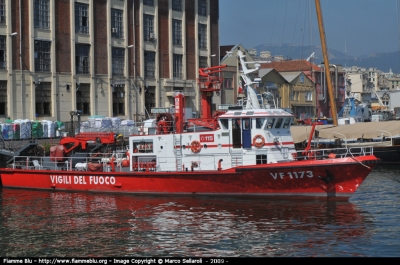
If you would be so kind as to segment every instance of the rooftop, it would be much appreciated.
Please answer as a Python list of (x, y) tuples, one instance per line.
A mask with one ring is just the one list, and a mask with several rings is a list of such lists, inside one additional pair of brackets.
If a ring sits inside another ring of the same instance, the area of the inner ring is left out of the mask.
[(272, 68), (278, 71), (279, 72), (284, 72), (297, 71), (295, 72), (302, 71), (309, 71), (313, 70), (316, 71), (320, 71), (320, 67), (305, 60), (290, 60), (290, 61), (270, 62), (272, 63), (261, 64), (261, 68)]

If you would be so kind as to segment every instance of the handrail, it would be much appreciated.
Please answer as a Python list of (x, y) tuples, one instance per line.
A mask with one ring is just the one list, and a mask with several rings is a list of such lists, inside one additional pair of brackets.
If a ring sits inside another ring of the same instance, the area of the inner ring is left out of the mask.
[[(389, 146), (393, 146), (393, 138), (390, 132), (382, 130), (377, 129), (377, 131), (382, 131), (380, 132), (388, 133), (390, 135), (391, 141), (391, 145)], [(383, 140), (382, 138), (382, 142), (383, 144)]]
[(321, 159), (328, 158), (333, 152), (333, 154), (341, 156), (342, 158), (350, 155), (352, 157), (357, 156), (372, 155), (373, 153), (373, 147), (371, 146), (368, 146), (364, 147), (356, 147), (344, 148), (322, 149), (314, 149), (310, 151), (303, 154), (302, 150), (297, 150), (297, 155), (295, 160), (302, 160), (309, 159), (309, 155), (311, 152), (313, 158), (318, 159), (316, 160)]
[[(15, 168), (34, 170), (40, 170), (81, 171), (89, 171), (88, 163), (90, 162), (101, 165), (103, 172), (109, 172), (110, 168), (113, 169), (112, 165), (111, 162), (115, 163), (114, 168), (115, 172), (119, 172), (127, 171), (131, 172), (147, 170), (152, 171), (160, 171), (160, 165), (164, 165), (166, 163), (171, 163), (168, 156), (162, 157), (154, 155), (152, 157), (146, 156), (144, 160), (136, 160), (129, 158), (133, 161), (129, 161), (129, 167), (123, 167), (122, 160), (118, 161), (117, 159), (108, 161), (101, 159), (105, 157), (110, 157), (110, 153), (101, 153), (105, 156), (94, 157), (69, 157), (67, 158), (63, 157), (64, 161), (50, 161), (49, 157), (27, 156), (15, 156), (12, 161), (13, 161), (12, 167)], [(318, 160), (329, 158), (333, 158), (337, 156), (343, 157), (354, 157), (373, 154), (373, 146), (366, 146), (362, 147), (339, 148), (325, 149), (318, 149), (310, 150), (306, 155), (302, 155), (302, 150), (296, 150), (297, 155), (292, 156), (296, 160), (304, 160), (312, 158)], [(218, 162), (221, 157), (217, 154), (211, 154), (209, 155), (197, 155), (192, 157), (191, 162), (195, 161), (199, 161), (202, 156), (201, 165), (207, 165), (214, 164), (214, 170), (218, 170)], [(243, 156), (241, 159), (254, 162), (254, 158), (247, 156)], [(226, 161), (226, 166), (234, 166), (228, 161)], [(75, 163), (83, 163), (77, 167), (76, 167)], [(198, 169), (201, 170), (200, 163), (198, 163)], [(34, 164), (34, 159), (39, 162)], [(205, 156), (209, 159), (204, 160)], [(308, 156), (311, 152), (312, 156)], [(209, 165), (205, 168), (210, 168)]]

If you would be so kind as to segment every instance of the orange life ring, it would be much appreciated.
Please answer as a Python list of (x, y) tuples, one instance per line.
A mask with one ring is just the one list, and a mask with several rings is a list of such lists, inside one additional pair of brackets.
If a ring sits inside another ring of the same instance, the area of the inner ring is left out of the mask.
[[(262, 135), (258, 134), (259, 135), (254, 136), (253, 141), (253, 146), (258, 147), (256, 148), (260, 148), (263, 147), (265, 143), (265, 139)], [(261, 141), (258, 141), (259, 140)]]
[(201, 149), (201, 145), (199, 141), (195, 140), (193, 142), (192, 140), (191, 147), (191, 151), (194, 153), (199, 153)]

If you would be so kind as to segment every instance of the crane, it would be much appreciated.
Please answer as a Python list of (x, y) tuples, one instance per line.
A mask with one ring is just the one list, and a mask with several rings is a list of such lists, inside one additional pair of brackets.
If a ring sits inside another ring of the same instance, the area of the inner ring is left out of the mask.
[(218, 65), (199, 69), (199, 74), (198, 83), (201, 94), (201, 112), (200, 119), (188, 119), (189, 124), (197, 125), (206, 127), (212, 129), (218, 128), (218, 124), (215, 118), (220, 115), (220, 111), (212, 114), (212, 99), (214, 92), (218, 92), (221, 90), (221, 86), (223, 78), (215, 75), (223, 71), (220, 69), (227, 67), (227, 65)]

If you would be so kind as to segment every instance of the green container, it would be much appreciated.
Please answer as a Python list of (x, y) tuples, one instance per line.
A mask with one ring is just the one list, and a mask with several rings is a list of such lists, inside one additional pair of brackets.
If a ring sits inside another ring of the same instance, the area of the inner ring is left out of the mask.
[(43, 127), (41, 122), (37, 121), (33, 121), (31, 126), (32, 130), (32, 138), (43, 138)]

